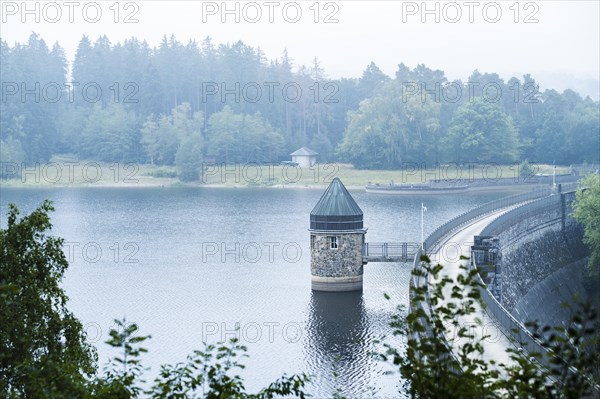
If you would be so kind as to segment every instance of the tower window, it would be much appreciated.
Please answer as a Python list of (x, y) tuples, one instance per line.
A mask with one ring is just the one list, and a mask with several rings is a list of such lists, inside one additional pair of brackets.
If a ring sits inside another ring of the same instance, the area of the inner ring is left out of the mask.
[(338, 237), (336, 236), (331, 236), (329, 237), (330, 249), (338, 249)]

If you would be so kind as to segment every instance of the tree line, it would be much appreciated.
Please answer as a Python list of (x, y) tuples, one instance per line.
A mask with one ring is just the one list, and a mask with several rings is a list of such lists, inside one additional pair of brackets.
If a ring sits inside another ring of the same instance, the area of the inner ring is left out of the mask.
[(466, 82), (448, 80), (443, 72), (420, 65), (412, 69), (401, 63), (393, 78), (385, 74), (372, 62), (358, 78), (330, 79), (316, 57), (311, 65), (295, 65), (286, 50), (275, 60), (267, 60), (262, 50), (239, 42), (216, 45), (210, 38), (182, 43), (173, 36), (164, 38), (158, 47), (150, 47), (145, 41), (133, 38), (114, 44), (104, 35), (94, 41), (83, 35), (71, 65), (58, 42), (51, 47), (34, 32), (25, 43), (0, 42), (0, 59), (2, 66), (2, 92), (0, 130), (2, 160), (29, 164), (48, 161), (53, 154), (73, 154), (82, 158), (110, 162), (135, 162), (178, 166), (184, 179), (194, 179), (203, 158), (223, 162), (274, 162), (287, 159), (289, 153), (304, 145), (318, 151), (320, 161), (349, 162), (360, 168), (395, 169), (405, 162), (418, 162), (430, 165), (452, 162), (493, 162), (508, 163), (526, 159), (531, 162), (567, 164), (600, 161), (599, 104), (572, 91), (539, 90), (539, 84), (529, 75), (504, 81), (498, 74), (474, 71)]

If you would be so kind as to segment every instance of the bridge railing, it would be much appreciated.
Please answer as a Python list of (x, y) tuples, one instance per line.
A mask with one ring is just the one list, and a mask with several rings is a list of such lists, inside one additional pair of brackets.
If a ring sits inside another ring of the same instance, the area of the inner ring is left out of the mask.
[[(408, 331), (412, 338), (420, 341), (424, 338), (433, 338), (433, 332), (428, 320), (433, 320), (434, 314), (430, 300), (429, 291), (425, 290), (425, 301), (415, 301), (415, 288), (420, 287), (426, 287), (428, 283), (427, 276), (423, 271), (421, 259), (423, 252), (419, 246), (414, 257), (413, 264), (413, 272), (410, 279), (409, 300), (409, 312), (414, 312), (418, 310), (422, 310), (425, 316), (420, 320), (421, 324), (424, 328), (424, 332)], [(445, 353), (438, 358), (441, 360), (451, 360), (445, 365), (455, 373), (461, 373), (460, 363), (451, 346), (445, 337), (441, 337), (442, 342), (446, 349)]]
[(516, 222), (548, 210), (555, 209), (560, 210), (561, 202), (561, 195), (552, 195), (525, 203), (511, 210), (500, 216), (491, 222), (482, 230), (481, 235), (496, 235), (500, 232), (505, 230), (510, 226), (515, 224)]
[[(508, 220), (520, 219), (543, 210), (560, 204), (560, 195), (553, 195), (552, 188), (543, 188), (529, 192), (506, 197), (484, 204), (458, 216), (441, 225), (428, 236), (424, 243), (425, 251), (420, 250), (416, 253), (413, 264), (413, 270), (422, 272), (422, 265), (420, 258), (423, 252), (431, 254), (444, 237), (461, 226), (472, 220), (499, 209), (522, 203), (522, 205), (510, 211), (496, 219), (485, 228), (482, 235), (505, 227)], [(534, 352), (542, 354), (541, 364), (548, 366), (548, 351), (539, 340), (535, 338), (527, 328), (510, 314), (497, 300), (484, 284), (481, 293), (483, 301), (502, 328), (513, 337), (513, 339), (529, 352)], [(409, 296), (410, 300), (409, 311), (414, 311), (413, 305), (423, 310), (430, 319), (433, 313), (429, 299), (429, 293), (426, 292), (424, 303), (413, 304), (414, 295), (413, 288), (427, 286), (426, 276), (412, 274), (409, 285)], [(600, 388), (597, 384), (592, 387), (596, 394), (600, 393)], [(562, 187), (562, 192), (571, 191), (571, 187)], [(431, 337), (431, 330), (426, 328), (425, 334)], [(579, 374), (579, 371), (571, 367), (571, 372)], [(477, 274), (478, 281), (483, 284), (481, 276)], [(449, 348), (449, 343), (445, 340), (444, 345)], [(453, 359), (457, 360), (454, 354), (450, 352)], [(472, 263), (472, 267), (476, 267), (476, 263)]]
[[(531, 353), (535, 352), (543, 355), (544, 365), (548, 367), (548, 350), (542, 345), (541, 341), (535, 338), (525, 326), (507, 311), (491, 293), (484, 282), (479, 273), (476, 273), (476, 281), (484, 288), (480, 290), (481, 297), (487, 309), (493, 316), (505, 333), (513, 338), (516, 344), (522, 347)], [(471, 255), (471, 261), (469, 265), (470, 269), (478, 270), (476, 265), (475, 258)]]
[(550, 188), (540, 188), (535, 190), (498, 199), (484, 204), (453, 218), (440, 226), (435, 230), (425, 239), (424, 245), (427, 253), (435, 252), (435, 245), (439, 243), (441, 239), (459, 227), (472, 220), (499, 209), (520, 203), (548, 196), (553, 192)]
[[(527, 192), (505, 197), (483, 204), (451, 219), (437, 228), (425, 239), (424, 244), (425, 249), (424, 253), (429, 254), (435, 252), (436, 247), (444, 237), (461, 226), (472, 220), (502, 208), (521, 203), (550, 196), (553, 189), (544, 187)], [(413, 276), (410, 283), (411, 287), (419, 287), (426, 283), (423, 277)], [(421, 270), (420, 261), (421, 251), (418, 251), (414, 259), (413, 269), (417, 270)]]
[[(422, 254), (431, 254), (437, 244), (446, 236), (451, 232), (470, 221), (493, 211), (519, 203), (545, 197), (551, 194), (552, 190), (548, 188), (541, 188), (529, 192), (506, 197), (484, 204), (458, 216), (441, 225), (426, 238), (424, 244), (425, 250), (423, 251), (419, 248), (413, 260), (413, 272), (409, 284), (409, 312), (415, 311), (415, 307), (422, 309), (429, 320), (433, 318), (433, 313), (428, 291), (425, 292), (425, 301), (414, 303), (414, 288), (427, 287), (428, 282), (427, 277), (423, 272), (421, 257)], [(459, 364), (458, 360), (452, 350), (447, 351), (453, 359), (455, 364)], [(425, 334), (429, 337), (431, 337), (432, 332), (429, 326), (425, 326)], [(444, 338), (444, 344), (447, 348), (451, 348), (451, 345)]]
[(578, 182), (572, 182), (568, 183), (560, 183), (561, 189), (559, 190), (563, 193), (574, 191), (575, 191), (580, 188), (580, 183)]
[(412, 259), (420, 246), (418, 243), (410, 243), (406, 242), (402, 243), (374, 243), (370, 242), (363, 245), (363, 256), (369, 258), (393, 258)]

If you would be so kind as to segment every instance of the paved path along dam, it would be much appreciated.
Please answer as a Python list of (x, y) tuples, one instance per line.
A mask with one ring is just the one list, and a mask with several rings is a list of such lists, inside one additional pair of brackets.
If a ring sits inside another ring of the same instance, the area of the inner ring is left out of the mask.
[[(478, 234), (492, 221), (504, 213), (515, 207), (510, 206), (473, 220), (456, 231), (452, 232), (442, 240), (437, 248), (430, 253), (431, 260), (444, 266), (441, 275), (446, 275), (456, 281), (458, 275), (467, 272), (459, 266), (466, 265), (468, 261), (460, 259), (460, 254), (470, 258), (470, 247), (473, 243), (473, 237)], [(473, 326), (470, 330), (477, 339), (487, 335), (489, 337), (483, 340), (484, 353), (482, 357), (486, 360), (493, 360), (497, 363), (509, 364), (510, 360), (507, 349), (516, 347), (500, 327), (493, 316), (489, 315), (479, 304), (475, 304), (476, 311), (471, 314), (459, 318), (460, 326)], [(458, 356), (461, 347), (467, 342), (466, 338), (457, 339), (455, 328), (449, 327), (447, 334), (447, 341), (452, 347), (454, 353)], [(451, 298), (452, 285), (446, 285), (444, 292), (445, 299)]]

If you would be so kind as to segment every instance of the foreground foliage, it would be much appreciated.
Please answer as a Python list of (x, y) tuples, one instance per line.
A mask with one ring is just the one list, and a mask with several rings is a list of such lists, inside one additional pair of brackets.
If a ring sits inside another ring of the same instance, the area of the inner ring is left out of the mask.
[(600, 277), (600, 174), (591, 174), (581, 181), (581, 186), (588, 188), (585, 190), (578, 190), (576, 194), (576, 201), (574, 205), (574, 216), (584, 227), (584, 242), (591, 248), (591, 253), (588, 265), (590, 274), (598, 278)]
[(247, 394), (243, 379), (237, 373), (245, 368), (240, 360), (246, 357), (247, 348), (239, 343), (236, 338), (231, 339), (228, 344), (208, 345), (202, 350), (197, 350), (187, 357), (186, 361), (171, 365), (162, 365), (158, 376), (148, 390), (143, 390), (140, 385), (146, 382), (142, 379), (143, 369), (140, 356), (147, 351), (140, 345), (151, 336), (138, 336), (138, 325), (129, 324), (124, 320), (115, 320), (117, 328), (110, 331), (111, 339), (106, 343), (121, 350), (121, 354), (113, 359), (106, 368), (103, 375), (95, 378), (89, 385), (90, 398), (127, 398), (148, 397), (156, 399), (175, 399), (198, 398), (214, 399), (221, 398), (246, 399), (267, 399), (289, 395), (305, 399), (304, 386), (309, 381), (306, 375), (283, 376), (255, 394)]
[[(478, 305), (482, 307), (481, 292), (484, 288), (476, 277), (478, 272), (463, 266), (463, 274), (454, 280), (442, 275), (443, 266), (433, 265), (427, 257), (423, 255), (421, 269), (412, 272), (415, 276), (426, 279), (427, 284), (413, 288), (410, 313), (405, 317), (401, 313), (395, 316), (393, 324), (394, 334), (407, 336), (407, 348), (402, 353), (389, 345), (383, 357), (397, 365), (402, 376), (410, 382), (409, 393), (414, 398), (579, 398), (592, 397), (594, 383), (592, 374), (597, 364), (596, 355), (600, 347), (592, 348), (593, 337), (598, 331), (597, 314), (593, 308), (585, 304), (574, 310), (571, 318), (565, 326), (541, 328), (534, 323), (530, 326), (534, 337), (540, 341), (547, 353), (526, 353), (521, 349), (522, 343), (514, 342), (515, 347), (507, 349), (510, 361), (501, 364), (484, 358), (484, 342), (490, 335), (474, 333), (475, 329), (459, 321), (462, 317), (472, 315)], [(454, 331), (454, 340), (447, 340), (449, 331)], [(547, 360), (552, 366), (548, 368), (541, 366)], [(481, 320), (476, 320), (478, 327), (483, 327)], [(445, 297), (450, 287), (451, 298)]]
[(29, 215), (17, 220), (19, 212), (15, 205), (9, 205), (6, 230), (0, 230), (0, 397), (37, 397), (69, 398), (81, 396), (86, 376), (90, 376), (95, 370), (95, 351), (86, 341), (81, 322), (66, 308), (67, 296), (59, 285), (68, 266), (67, 261), (62, 249), (63, 239), (45, 235), (52, 227), (48, 214), (54, 207), (47, 201)]
[[(39, 208), (19, 220), (17, 207), (10, 204), (6, 229), (0, 231), (0, 398), (48, 398), (123, 399), (145, 397), (163, 399), (207, 398), (262, 399), (289, 396), (304, 398), (308, 396), (304, 391), (309, 378), (306, 374), (283, 376), (256, 393), (248, 393), (240, 374), (247, 349), (236, 339), (195, 351), (180, 363), (163, 365), (154, 381), (146, 384), (142, 357), (146, 350), (142, 344), (151, 337), (140, 335), (138, 325), (115, 319), (116, 327), (110, 331), (107, 343), (120, 353), (98, 372), (95, 349), (88, 344), (81, 324), (66, 307), (67, 297), (59, 285), (68, 265), (62, 249), (62, 239), (46, 235), (51, 226), (48, 214), (54, 207), (46, 200)], [(407, 336), (407, 348), (402, 351), (388, 345), (383, 359), (394, 363), (408, 383), (407, 390), (413, 398), (590, 398), (594, 381), (590, 376), (598, 372), (598, 326), (596, 311), (586, 304), (578, 308), (565, 326), (540, 328), (534, 324), (531, 329), (548, 354), (521, 352), (519, 342), (509, 352), (510, 361), (504, 364), (486, 360), (484, 356), (484, 342), (490, 336), (474, 334), (474, 330), (460, 321), (465, 316), (471, 315), (481, 303), (481, 287), (475, 271), (464, 267), (464, 273), (455, 280), (442, 275), (442, 265), (432, 265), (427, 257), (422, 257), (422, 268), (412, 273), (428, 282), (412, 291), (410, 311), (406, 317), (402, 308), (392, 323), (394, 334)], [(446, 335), (450, 327), (455, 331), (455, 339), (449, 342)], [(540, 365), (547, 359), (552, 366), (548, 369)], [(334, 397), (342, 399), (343, 391), (338, 390)], [(596, 333), (596, 342), (590, 339)]]
[(243, 378), (237, 373), (244, 367), (240, 360), (245, 357), (246, 348), (233, 339), (227, 344), (209, 345), (202, 351), (196, 351), (184, 362), (173, 365), (163, 365), (157, 378), (146, 392), (141, 355), (147, 351), (140, 345), (150, 337), (139, 335), (138, 326), (123, 320), (115, 320), (116, 328), (110, 330), (108, 344), (120, 350), (120, 354), (105, 366), (103, 373), (97, 373), (95, 349), (87, 343), (81, 322), (66, 307), (68, 298), (59, 285), (69, 264), (61, 248), (64, 240), (46, 235), (51, 226), (48, 213), (54, 210), (50, 201), (46, 201), (30, 215), (17, 220), (19, 212), (16, 206), (9, 205), (7, 229), (0, 230), (0, 398), (68, 398), (123, 399), (143, 397), (160, 398), (203, 398), (266, 399), (283, 396), (305, 397), (304, 387), (308, 380), (306, 374), (283, 376), (255, 394), (247, 394)]

